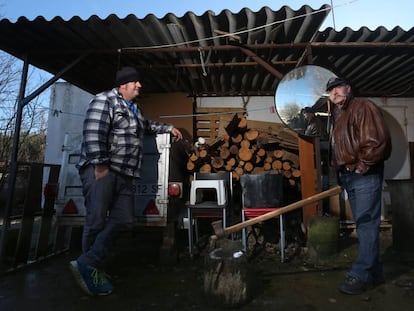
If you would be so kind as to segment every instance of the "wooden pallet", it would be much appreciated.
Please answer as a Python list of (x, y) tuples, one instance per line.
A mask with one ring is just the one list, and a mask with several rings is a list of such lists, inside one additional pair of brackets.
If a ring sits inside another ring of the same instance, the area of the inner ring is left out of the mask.
[(206, 143), (210, 145), (214, 143), (220, 135), (220, 127), (223, 125), (222, 122), (228, 123), (236, 113), (243, 115), (239, 112), (243, 109), (241, 108), (197, 108), (196, 111), (196, 137), (203, 137), (206, 141)]

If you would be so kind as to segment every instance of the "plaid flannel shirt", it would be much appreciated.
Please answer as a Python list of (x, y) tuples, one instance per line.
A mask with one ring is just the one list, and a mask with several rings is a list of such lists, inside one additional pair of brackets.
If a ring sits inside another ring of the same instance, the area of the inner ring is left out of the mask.
[(89, 104), (83, 126), (83, 137), (79, 167), (89, 164), (101, 164), (106, 163), (113, 170), (127, 176), (139, 177), (141, 168), (143, 152), (142, 154), (144, 133), (154, 134), (171, 132), (173, 125), (166, 123), (157, 122), (145, 119), (138, 107), (136, 117), (126, 102), (118, 92), (116, 88), (113, 89), (96, 95)]

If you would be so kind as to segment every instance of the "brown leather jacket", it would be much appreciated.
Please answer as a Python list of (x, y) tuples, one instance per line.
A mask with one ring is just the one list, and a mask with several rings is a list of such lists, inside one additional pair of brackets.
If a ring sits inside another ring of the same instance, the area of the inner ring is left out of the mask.
[(318, 117), (314, 116), (309, 122), (305, 130), (305, 135), (310, 136), (315, 136), (320, 137), (321, 140), (327, 140), (328, 136), (327, 137), (327, 132), (323, 123)]
[(384, 160), (389, 158), (391, 151), (391, 140), (388, 128), (385, 123), (381, 112), (377, 106), (370, 100), (363, 98), (351, 98), (343, 106), (335, 117), (335, 124), (333, 133), (336, 164), (339, 166), (344, 166), (351, 171), (356, 171), (362, 174), (366, 174), (371, 168), (376, 167), (383, 164)]

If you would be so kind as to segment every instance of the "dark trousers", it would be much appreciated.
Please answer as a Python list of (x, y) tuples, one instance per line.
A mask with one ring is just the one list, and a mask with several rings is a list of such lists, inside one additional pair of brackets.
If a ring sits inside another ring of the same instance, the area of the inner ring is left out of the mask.
[(82, 253), (77, 260), (83, 264), (89, 265), (99, 269), (103, 269), (104, 262), (112, 248), (113, 241), (119, 231), (129, 228), (134, 220), (133, 198), (132, 187), (132, 177), (125, 176), (110, 170), (108, 175), (100, 179), (96, 180), (94, 174), (94, 165), (89, 165), (79, 170), (83, 188), (83, 193), (85, 200), (86, 213), (82, 239)]

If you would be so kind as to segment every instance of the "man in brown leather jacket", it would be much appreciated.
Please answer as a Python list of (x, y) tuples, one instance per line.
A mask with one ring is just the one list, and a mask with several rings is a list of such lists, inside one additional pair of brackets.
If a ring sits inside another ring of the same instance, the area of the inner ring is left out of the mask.
[(307, 125), (304, 133), (307, 137), (308, 136), (320, 137), (321, 140), (327, 140), (327, 135), (325, 127), (322, 121), (317, 117), (315, 115), (311, 107), (305, 107), (303, 110), (303, 114), (307, 122)]
[(359, 240), (358, 255), (346, 277), (345, 282), (339, 286), (340, 292), (348, 294), (361, 294), (371, 286), (377, 285), (383, 281), (382, 265), (379, 254), (379, 230), (381, 219), (381, 202), (384, 167), (384, 162), (391, 154), (391, 141), (389, 132), (379, 108), (370, 100), (363, 98), (354, 98), (349, 83), (341, 78), (334, 78), (328, 81), (326, 90), (329, 94), (329, 100), (334, 106), (334, 125), (331, 143), (334, 153), (333, 163), (338, 171), (339, 183), (347, 192)]

